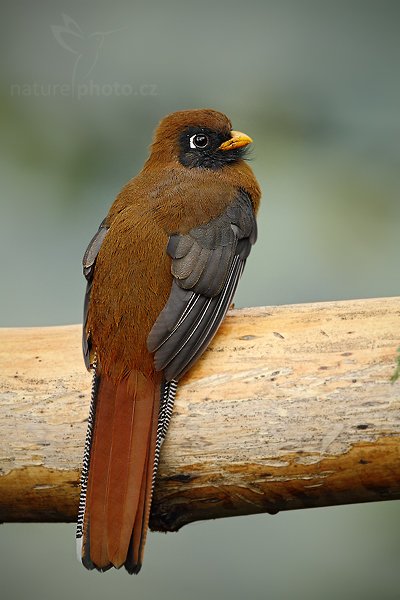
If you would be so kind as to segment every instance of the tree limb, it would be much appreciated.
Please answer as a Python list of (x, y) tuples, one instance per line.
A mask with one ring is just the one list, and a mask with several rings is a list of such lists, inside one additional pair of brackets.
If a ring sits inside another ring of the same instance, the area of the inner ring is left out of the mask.
[[(396, 350), (399, 345), (400, 297), (247, 309), (231, 311), (209, 349), (180, 384), (172, 422), (163, 448), (153, 507), (152, 527), (159, 530), (175, 530), (188, 523), (201, 519), (329, 505), (400, 498), (400, 382), (390, 383), (396, 364)], [(85, 372), (80, 349), (80, 326), (0, 329), (0, 521), (75, 521), (79, 491), (78, 481), (84, 442), (90, 392), (90, 376)]]

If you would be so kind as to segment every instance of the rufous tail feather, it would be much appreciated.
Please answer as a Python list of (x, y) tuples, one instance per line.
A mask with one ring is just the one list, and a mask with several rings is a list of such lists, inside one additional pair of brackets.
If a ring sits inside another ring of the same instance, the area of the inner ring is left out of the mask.
[(91, 408), (92, 419), (89, 418), (88, 432), (81, 483), (82, 489), (77, 535), (77, 541), (82, 541), (80, 555), (83, 564), (88, 568), (103, 571), (113, 566), (119, 568), (124, 565), (130, 573), (138, 572), (141, 566), (150, 513), (156, 459), (157, 429), (160, 412), (160, 395), (161, 377), (147, 378), (138, 371), (132, 371), (128, 376), (117, 382), (97, 371), (94, 379)]

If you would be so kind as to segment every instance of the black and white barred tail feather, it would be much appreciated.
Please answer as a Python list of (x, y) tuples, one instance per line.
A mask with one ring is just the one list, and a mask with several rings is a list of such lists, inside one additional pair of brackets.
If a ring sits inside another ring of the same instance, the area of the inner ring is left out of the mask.
[(97, 375), (96, 370), (97, 361), (95, 356), (93, 363), (93, 371), (91, 391), (91, 397), (86, 435), (83, 460), (80, 483), (80, 496), (78, 512), (76, 532), (77, 548), (78, 561), (82, 561), (82, 553), (83, 531), (86, 505), (87, 487), (90, 463), (90, 456), (95, 418), (97, 393), (100, 377)]
[(160, 456), (161, 448), (165, 438), (172, 415), (173, 407), (178, 383), (175, 379), (171, 381), (164, 381), (161, 385), (160, 408), (157, 429), (157, 436), (153, 469), (152, 488), (152, 494), (154, 491), (155, 481), (156, 479)]

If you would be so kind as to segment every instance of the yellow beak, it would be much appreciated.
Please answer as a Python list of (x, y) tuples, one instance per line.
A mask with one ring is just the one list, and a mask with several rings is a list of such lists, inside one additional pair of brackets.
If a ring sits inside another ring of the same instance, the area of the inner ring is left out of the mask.
[(228, 140), (222, 143), (219, 147), (220, 150), (230, 150), (242, 147), (252, 143), (253, 140), (247, 135), (241, 132), (237, 131), (230, 131), (232, 137)]

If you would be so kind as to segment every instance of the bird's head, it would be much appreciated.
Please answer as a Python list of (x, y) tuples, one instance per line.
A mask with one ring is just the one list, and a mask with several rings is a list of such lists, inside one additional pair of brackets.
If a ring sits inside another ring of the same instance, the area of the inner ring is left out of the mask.
[(248, 146), (252, 141), (248, 135), (237, 131), (233, 131), (230, 120), (222, 113), (209, 109), (200, 109), (175, 112), (164, 118), (160, 123), (155, 134), (150, 159), (155, 158), (164, 162), (177, 162), (188, 168), (202, 168), (214, 170), (220, 169), (227, 165), (241, 160), (244, 156)]

